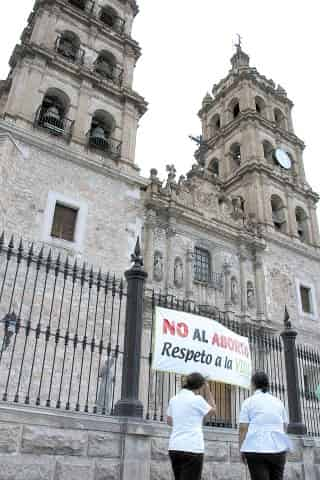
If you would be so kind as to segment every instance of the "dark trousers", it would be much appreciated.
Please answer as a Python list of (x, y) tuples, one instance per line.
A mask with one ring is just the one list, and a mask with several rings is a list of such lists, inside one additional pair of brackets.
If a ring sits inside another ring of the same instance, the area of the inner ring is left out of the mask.
[(174, 451), (170, 450), (169, 454), (174, 474), (175, 480), (201, 480), (202, 471), (203, 465), (203, 459), (204, 455), (202, 454), (188, 452), (178, 451)]
[(251, 477), (251, 480), (283, 480), (283, 477), (286, 459), (286, 452), (282, 453), (271, 454), (257, 453), (245, 453), (245, 458), (246, 458)]

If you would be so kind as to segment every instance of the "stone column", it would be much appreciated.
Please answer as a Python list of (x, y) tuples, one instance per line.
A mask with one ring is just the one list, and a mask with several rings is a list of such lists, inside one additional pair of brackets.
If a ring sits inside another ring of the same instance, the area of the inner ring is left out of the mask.
[(51, 14), (43, 8), (38, 9), (38, 17), (33, 29), (31, 36), (31, 42), (38, 44), (44, 43), (52, 49), (52, 44), (49, 44), (49, 40), (48, 31), (52, 29), (49, 27), (55, 27), (56, 18), (52, 18), (58, 14), (57, 9), (53, 6)]
[(230, 312), (232, 304), (231, 297), (231, 265), (227, 259), (226, 259), (223, 265), (223, 269), (225, 281), (225, 305), (224, 305), (226, 312)]
[(80, 88), (78, 105), (76, 113), (73, 134), (73, 139), (82, 144), (87, 142), (89, 139), (85, 136), (88, 134), (91, 124), (92, 117), (89, 114), (90, 109), (91, 93), (91, 85), (87, 80), (83, 80)]
[(309, 201), (308, 206), (312, 236), (312, 243), (317, 246), (319, 246), (320, 244), (320, 237), (318, 220), (317, 215), (317, 209), (316, 205), (313, 201)]
[(241, 305), (241, 313), (243, 317), (246, 315), (247, 311), (247, 289), (246, 282), (245, 267), (245, 263), (247, 259), (247, 254), (245, 245), (241, 245), (239, 250), (240, 272), (240, 285), (241, 299), (240, 297)]
[(121, 156), (122, 160), (131, 164), (134, 164), (136, 141), (137, 128), (138, 128), (139, 115), (136, 110), (136, 108), (127, 101), (124, 104), (122, 119), (122, 145)]
[(297, 168), (296, 168), (298, 175), (299, 173), (300, 179), (304, 182), (306, 182), (306, 178), (304, 166), (303, 157), (303, 152), (300, 146), (295, 149), (296, 157)]
[(167, 293), (172, 293), (174, 286), (174, 264), (173, 245), (174, 239), (176, 235), (176, 219), (173, 215), (169, 217), (168, 225), (166, 233), (166, 261), (165, 280), (165, 284)]
[(193, 255), (194, 253), (192, 249), (188, 249), (186, 255), (186, 297), (188, 300), (192, 300), (193, 296)]
[(288, 223), (288, 233), (289, 233), (291, 237), (298, 237), (295, 213), (294, 202), (294, 198), (292, 193), (287, 193), (287, 205), (288, 219), (287, 217)]
[(266, 315), (265, 306), (265, 301), (266, 295), (265, 290), (265, 286), (264, 269), (262, 253), (257, 251), (256, 251), (254, 255), (254, 260), (255, 282), (256, 295), (257, 307), (257, 321), (261, 321), (265, 320), (265, 313)]
[(156, 211), (151, 209), (147, 211), (145, 225), (144, 255), (145, 270), (148, 274), (148, 281), (152, 283), (153, 272), (154, 250), (154, 242), (156, 223)]

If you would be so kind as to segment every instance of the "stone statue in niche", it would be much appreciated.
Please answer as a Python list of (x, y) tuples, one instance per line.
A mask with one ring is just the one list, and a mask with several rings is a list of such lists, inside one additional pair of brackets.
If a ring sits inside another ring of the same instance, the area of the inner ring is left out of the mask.
[(175, 260), (174, 267), (174, 283), (177, 287), (181, 287), (183, 284), (183, 263), (181, 259), (180, 258), (176, 258)]
[(254, 284), (250, 281), (248, 281), (247, 284), (247, 305), (249, 309), (254, 309), (256, 306), (255, 297), (255, 293), (253, 285)]
[(238, 304), (239, 298), (239, 292), (238, 283), (236, 277), (233, 276), (231, 279), (231, 300), (234, 305)]
[(163, 277), (163, 256), (161, 252), (157, 251), (154, 254), (153, 274), (154, 279), (157, 281), (162, 281)]
[(232, 211), (231, 215), (233, 219), (237, 221), (239, 220), (243, 220), (245, 216), (244, 213), (244, 202), (242, 198), (243, 197), (237, 196), (232, 199)]

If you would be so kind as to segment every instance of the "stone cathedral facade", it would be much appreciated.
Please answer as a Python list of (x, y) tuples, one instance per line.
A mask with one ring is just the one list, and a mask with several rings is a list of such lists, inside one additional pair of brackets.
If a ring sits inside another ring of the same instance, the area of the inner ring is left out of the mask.
[(168, 176), (165, 182), (158, 178), (157, 170), (152, 168), (149, 179), (143, 178), (135, 161), (135, 146), (138, 123), (147, 108), (146, 101), (132, 88), (134, 69), (140, 55), (139, 45), (131, 36), (132, 25), (138, 10), (135, 0), (37, 0), (21, 38), (10, 60), (11, 69), (7, 79), (0, 82), (0, 228), (6, 232), (94, 265), (121, 274), (128, 266), (136, 236), (141, 234), (149, 286), (199, 305), (207, 312), (215, 308), (227, 311), (241, 322), (251, 322), (278, 331), (282, 326), (285, 304), (303, 340), (308, 343), (319, 343), (320, 283), (320, 240), (316, 212), (317, 195), (306, 182), (303, 161), (304, 143), (294, 132), (291, 112), (293, 105), (283, 88), (261, 74), (250, 65), (249, 58), (239, 44), (231, 60), (231, 69), (203, 100), (199, 115), (202, 125), (202, 136), (192, 169), (178, 179), (173, 160), (167, 167)]

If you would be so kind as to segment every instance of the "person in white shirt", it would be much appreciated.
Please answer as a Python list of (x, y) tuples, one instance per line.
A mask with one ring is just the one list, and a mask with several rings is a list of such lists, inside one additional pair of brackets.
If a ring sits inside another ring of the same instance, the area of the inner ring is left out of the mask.
[(269, 392), (269, 380), (267, 374), (262, 371), (257, 371), (252, 377), (251, 383), (254, 394), (243, 402), (239, 419), (239, 443), (241, 455), (243, 460), (248, 466), (252, 480), (283, 480), (284, 471), (287, 451), (291, 449), (291, 443), (289, 437), (285, 434), (288, 422), (288, 417), (284, 405), (281, 400), (273, 396)]
[[(204, 454), (204, 441), (202, 428), (203, 424), (203, 420), (206, 415), (214, 415), (216, 409), (214, 400), (204, 377), (199, 373), (193, 373), (187, 376), (186, 383), (181, 391), (174, 397), (170, 400), (167, 415), (167, 421), (169, 425), (173, 427), (169, 443), (169, 454), (174, 474), (175, 480), (201, 480)], [(207, 398), (207, 402), (203, 397)]]

